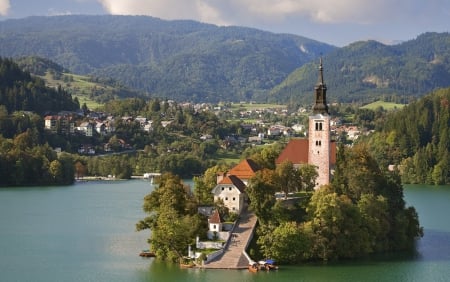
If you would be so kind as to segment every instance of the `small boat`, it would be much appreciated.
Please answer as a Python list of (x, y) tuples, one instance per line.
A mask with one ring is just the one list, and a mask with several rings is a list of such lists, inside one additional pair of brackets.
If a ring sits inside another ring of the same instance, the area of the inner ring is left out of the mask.
[(180, 268), (192, 268), (196, 265), (195, 264), (192, 258), (186, 257), (182, 257), (184, 258), (180, 258)]
[(253, 264), (249, 264), (248, 268), (250, 272), (251, 272), (255, 273), (259, 271), (259, 268), (257, 264), (255, 263), (251, 263)]
[(180, 263), (180, 268), (192, 268), (196, 265), (195, 264), (191, 262), (192, 263)]
[(262, 260), (258, 262), (259, 266), (261, 270), (277, 270), (278, 268), (278, 267), (275, 263), (275, 261), (271, 259), (266, 259), (268, 260)]
[(139, 255), (139, 256), (144, 257), (154, 257), (156, 256), (154, 252), (152, 252), (149, 250), (142, 250)]

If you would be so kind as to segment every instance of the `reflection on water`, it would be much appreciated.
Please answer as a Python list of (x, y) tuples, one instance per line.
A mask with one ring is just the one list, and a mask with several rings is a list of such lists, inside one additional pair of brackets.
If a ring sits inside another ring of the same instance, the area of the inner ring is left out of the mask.
[(450, 232), (446, 232), (427, 229), (425, 231), (425, 235), (424, 239), (420, 240), (418, 243), (419, 259), (427, 261), (443, 261), (450, 262)]

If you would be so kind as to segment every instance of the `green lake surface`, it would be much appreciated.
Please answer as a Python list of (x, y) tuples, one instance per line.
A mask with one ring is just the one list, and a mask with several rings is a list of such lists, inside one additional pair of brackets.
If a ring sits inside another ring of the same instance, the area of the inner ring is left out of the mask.
[(150, 258), (142, 258), (138, 256), (140, 250), (148, 248), (146, 241), (149, 236), (149, 231), (135, 232), (135, 223), (145, 216), (142, 210), (143, 197), (152, 191), (153, 187), (149, 182), (138, 180), (129, 181), (93, 182), (79, 182), (71, 186), (10, 188), (0, 188), (0, 281), (65, 281), (204, 281), (225, 282), (238, 281), (450, 281), (450, 186), (405, 185), (405, 197), (408, 204), (414, 206), (418, 211), (421, 224), (424, 228), (425, 236), (417, 243), (417, 254), (323, 264), (312, 264), (297, 266), (281, 266), (279, 271), (252, 273), (247, 271), (224, 270), (181, 269), (176, 265), (166, 264)]

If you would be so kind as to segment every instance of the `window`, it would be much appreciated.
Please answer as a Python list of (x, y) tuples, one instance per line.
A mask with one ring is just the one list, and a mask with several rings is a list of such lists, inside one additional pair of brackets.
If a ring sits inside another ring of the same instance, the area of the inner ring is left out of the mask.
[(226, 197), (225, 199), (227, 202), (228, 198), (228, 197)]
[(323, 122), (315, 122), (315, 130), (318, 131), (322, 131), (323, 129)]
[(221, 190), (224, 191), (224, 187), (222, 187)]
[(235, 201), (235, 197), (233, 197), (233, 201)]
[(214, 231), (215, 230), (217, 229), (217, 228), (215, 224), (213, 226)]
[(229, 191), (233, 190), (232, 189), (232, 187), (229, 187)]

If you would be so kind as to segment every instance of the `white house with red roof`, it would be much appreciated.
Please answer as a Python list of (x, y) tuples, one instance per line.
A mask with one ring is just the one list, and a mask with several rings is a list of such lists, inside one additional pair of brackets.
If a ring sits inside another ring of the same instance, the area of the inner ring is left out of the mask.
[(209, 229), (209, 231), (214, 232), (218, 232), (222, 231), (222, 220), (219, 212), (218, 209), (215, 209), (214, 211), (208, 219)]
[(232, 212), (239, 214), (244, 207), (246, 196), (245, 192), (246, 186), (239, 177), (234, 175), (230, 175), (225, 177), (213, 188), (212, 192), (214, 195), (214, 201), (222, 200), (225, 206)]

